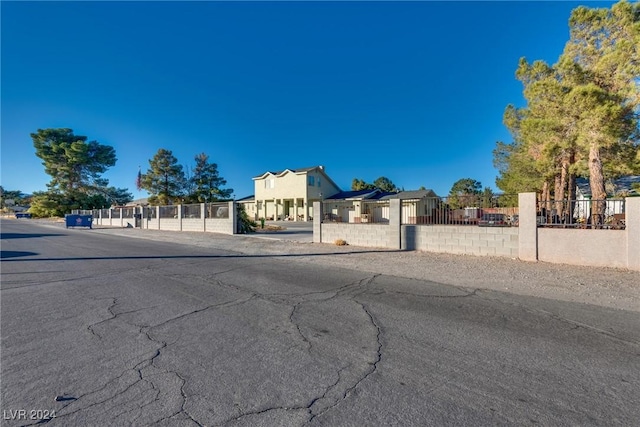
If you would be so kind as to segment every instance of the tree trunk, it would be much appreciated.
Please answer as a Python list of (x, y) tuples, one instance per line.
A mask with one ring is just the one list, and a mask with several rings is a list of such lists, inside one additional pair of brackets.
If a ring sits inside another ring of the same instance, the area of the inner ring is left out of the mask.
[(562, 158), (561, 162), (561, 166), (560, 185), (562, 198), (561, 199), (561, 203), (558, 209), (558, 213), (560, 216), (564, 225), (568, 222), (568, 208), (569, 204), (567, 201), (568, 196), (567, 185), (568, 177), (569, 173), (570, 159), (569, 155), (565, 154)]
[(589, 157), (590, 186), (591, 192), (591, 207), (592, 227), (600, 227), (604, 222), (604, 217), (606, 193), (604, 181), (603, 167), (599, 148), (596, 142), (592, 142), (590, 146)]
[(562, 212), (562, 202), (564, 194), (562, 185), (561, 174), (556, 174), (554, 178), (554, 207), (552, 213), (552, 223), (558, 223), (558, 219)]

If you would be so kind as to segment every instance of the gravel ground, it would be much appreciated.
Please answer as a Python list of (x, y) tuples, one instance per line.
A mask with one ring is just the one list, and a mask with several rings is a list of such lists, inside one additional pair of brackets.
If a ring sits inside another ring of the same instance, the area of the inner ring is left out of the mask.
[(609, 268), (585, 267), (558, 264), (522, 262), (516, 259), (445, 254), (414, 251), (396, 251), (348, 246), (267, 240), (255, 235), (240, 235), (232, 236), (208, 233), (163, 231), (99, 227), (90, 232), (103, 233), (189, 245), (205, 248), (223, 249), (253, 256), (271, 256), (294, 257), (298, 261), (307, 262), (325, 266), (355, 269), (361, 271), (436, 282), (474, 289), (485, 289), (558, 300), (575, 302), (640, 312), (640, 272)]

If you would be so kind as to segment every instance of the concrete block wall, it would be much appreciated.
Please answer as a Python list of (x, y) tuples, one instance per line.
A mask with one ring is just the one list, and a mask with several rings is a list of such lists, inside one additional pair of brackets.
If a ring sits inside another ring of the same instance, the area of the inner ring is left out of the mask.
[(625, 230), (589, 229), (566, 229), (538, 228), (538, 260), (547, 262), (589, 266), (627, 268), (627, 234)]
[(458, 254), (468, 254), (482, 256), (501, 256), (514, 258), (518, 256), (518, 227), (490, 227), (443, 225), (403, 225), (402, 230), (402, 249)]
[(182, 218), (182, 231), (203, 232), (205, 231), (205, 225), (203, 220), (199, 218)]
[(181, 223), (180, 219), (176, 218), (161, 218), (159, 219), (160, 223), (160, 230), (175, 231), (181, 231)]
[(143, 222), (143, 228), (147, 229), (158, 230), (160, 225), (159, 226), (159, 221), (156, 217), (151, 219), (144, 219)]
[(333, 243), (338, 239), (344, 240), (350, 245), (369, 247), (390, 247), (389, 242), (391, 234), (389, 225), (383, 224), (362, 224), (340, 223), (322, 223), (321, 243)]
[(205, 231), (208, 232), (218, 233), (225, 234), (234, 234), (233, 229), (234, 231), (233, 218), (225, 219), (213, 219), (207, 218), (205, 221)]

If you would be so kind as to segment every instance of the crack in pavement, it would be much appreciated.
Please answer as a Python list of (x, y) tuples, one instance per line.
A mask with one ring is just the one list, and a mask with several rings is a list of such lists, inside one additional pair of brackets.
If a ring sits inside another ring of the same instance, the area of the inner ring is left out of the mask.
[(118, 299), (115, 297), (110, 297), (111, 303), (107, 308), (107, 310), (111, 316), (108, 318), (92, 324), (86, 328), (90, 333), (96, 337), (101, 340), (102, 336), (95, 331), (94, 327), (105, 322), (115, 319), (118, 315), (113, 312), (113, 308), (116, 306)]
[(581, 328), (600, 335), (603, 335), (625, 344), (630, 344), (636, 346), (640, 346), (640, 341), (638, 341), (621, 337), (612, 332), (574, 320), (569, 319), (545, 310), (529, 307), (517, 302), (505, 301), (499, 298), (491, 297), (485, 292), (478, 295), (481, 298), (490, 301), (498, 302), (505, 305), (510, 305), (532, 314), (544, 316), (562, 323), (566, 323), (572, 326), (571, 330), (577, 330)]
[[(366, 287), (375, 281), (380, 274), (377, 274), (340, 287), (330, 291), (314, 292), (304, 295), (315, 294), (333, 294), (323, 299), (306, 300), (295, 303), (289, 317), (290, 322), (297, 328), (300, 335), (307, 344), (309, 353), (311, 352), (312, 344), (301, 331), (299, 326), (294, 320), (294, 315), (299, 307), (303, 304), (308, 303), (326, 302), (339, 296), (347, 296), (347, 299), (359, 305), (366, 314), (371, 325), (376, 329), (376, 355), (373, 361), (368, 362), (369, 368), (350, 386), (345, 388), (338, 398), (333, 398), (333, 402), (316, 413), (317, 408), (324, 399), (329, 399), (328, 394), (339, 386), (342, 380), (342, 373), (352, 365), (342, 366), (337, 372), (337, 379), (326, 387), (322, 395), (312, 398), (306, 405), (292, 406), (273, 406), (241, 414), (225, 421), (219, 425), (223, 425), (251, 416), (258, 416), (275, 410), (294, 411), (306, 410), (309, 416), (305, 424), (310, 423), (316, 418), (331, 410), (350, 397), (354, 390), (364, 381), (377, 371), (379, 363), (382, 359), (382, 352), (383, 346), (381, 337), (382, 330), (376, 319), (368, 307), (354, 298), (366, 291)], [(360, 292), (352, 293), (357, 289), (361, 289)]]

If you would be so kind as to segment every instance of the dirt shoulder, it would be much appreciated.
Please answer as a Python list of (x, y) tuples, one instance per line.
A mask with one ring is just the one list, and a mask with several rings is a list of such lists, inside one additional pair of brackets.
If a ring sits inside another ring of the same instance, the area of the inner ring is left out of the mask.
[[(330, 244), (303, 243), (291, 241), (262, 239), (259, 235), (245, 236), (240, 235), (232, 236), (211, 233), (177, 232), (99, 227), (90, 232), (103, 233), (189, 245), (205, 248), (228, 250), (248, 255), (269, 255), (286, 257), (331, 268), (348, 268), (370, 273), (388, 275), (430, 281), (475, 289), (486, 289), (564, 301), (576, 302), (632, 311), (640, 312), (640, 272), (608, 268), (573, 266), (558, 264), (525, 262), (515, 259), (496, 257), (483, 257), (434, 253), (415, 251), (395, 251), (349, 246), (337, 246)], [(51, 226), (63, 226), (58, 223)]]

